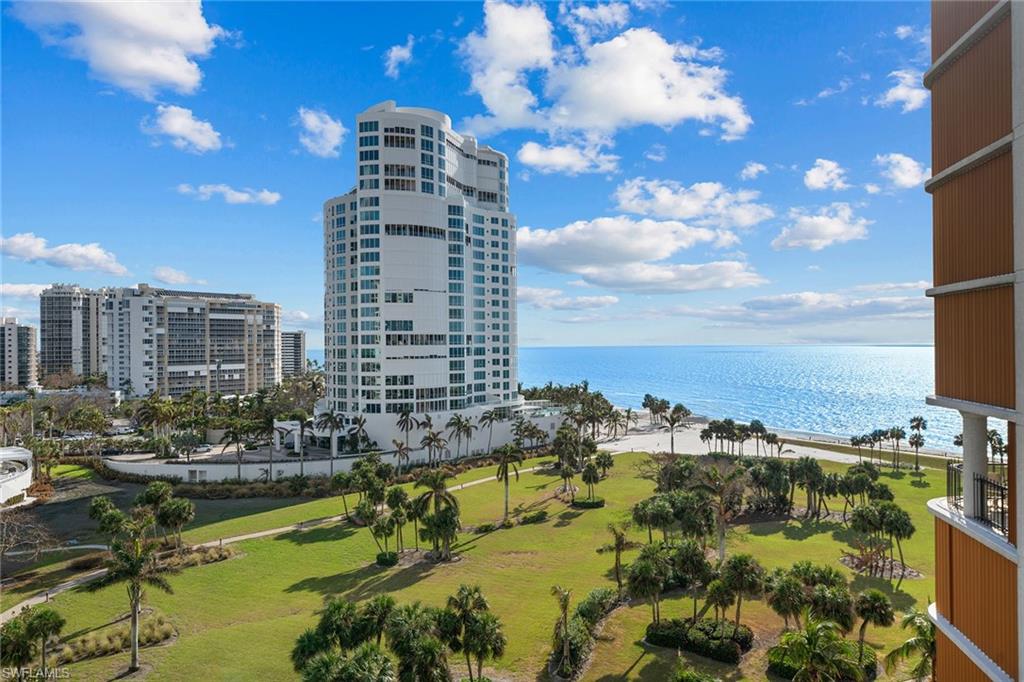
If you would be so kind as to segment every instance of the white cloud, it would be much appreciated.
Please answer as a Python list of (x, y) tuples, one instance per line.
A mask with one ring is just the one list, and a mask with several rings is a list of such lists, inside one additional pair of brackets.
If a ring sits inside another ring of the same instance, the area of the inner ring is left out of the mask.
[(298, 124), (302, 129), (299, 140), (303, 147), (313, 155), (324, 158), (335, 158), (339, 156), (339, 149), (348, 131), (340, 120), (333, 119), (325, 111), (300, 107), (298, 111)]
[(281, 194), (266, 189), (258, 190), (249, 188), (235, 189), (225, 184), (206, 184), (195, 187), (189, 184), (184, 183), (177, 186), (177, 191), (181, 194), (194, 196), (198, 199), (205, 201), (219, 194), (227, 204), (251, 204), (274, 205), (282, 198)]
[(146, 100), (153, 100), (158, 90), (169, 89), (184, 94), (195, 93), (203, 76), (196, 60), (209, 56), (217, 40), (229, 34), (221, 27), (207, 23), (198, 0), (181, 2), (18, 2), (11, 7), (12, 14), (39, 34), (45, 44), (63, 47), (73, 58), (86, 61), (93, 77), (124, 89)]
[(899, 153), (889, 153), (875, 156), (874, 163), (881, 167), (881, 173), (893, 186), (903, 189), (916, 187), (924, 183), (931, 175), (931, 168), (925, 168), (924, 164), (906, 155)]
[(800, 106), (807, 106), (813, 104), (815, 100), (826, 99), (847, 92), (853, 84), (853, 80), (847, 77), (842, 77), (836, 86), (832, 87), (827, 87), (821, 90), (811, 99), (800, 99), (795, 103)]
[(296, 328), (312, 330), (322, 330), (323, 326), (322, 316), (314, 316), (302, 310), (282, 310), (281, 317), (282, 326), (287, 326), (291, 328)]
[(103, 248), (97, 243), (67, 243), (49, 247), (47, 240), (37, 236), (31, 232), (16, 234), (6, 238), (0, 237), (0, 253), (12, 259), (28, 262), (38, 262), (53, 266), (79, 271), (93, 270), (120, 276), (128, 274), (128, 269), (118, 262), (116, 256)]
[(851, 291), (880, 292), (904, 291), (909, 290), (926, 290), (932, 286), (931, 282), (924, 280), (916, 280), (918, 281), (898, 282), (883, 282), (859, 285), (852, 287)]
[(874, 183), (866, 183), (864, 186), (865, 191), (869, 194), (873, 195), (881, 192), (881, 187)]
[(518, 286), (518, 299), (520, 303), (528, 304), (537, 309), (564, 310), (588, 310), (602, 308), (613, 305), (620, 300), (615, 296), (609, 295), (585, 296), (566, 296), (562, 290), (551, 288), (539, 288), (523, 286)]
[(923, 296), (911, 296), (857, 297), (846, 294), (804, 291), (751, 299), (738, 305), (721, 306), (706, 308), (680, 306), (666, 309), (663, 314), (696, 317), (710, 320), (755, 326), (774, 325), (797, 325), (847, 321), (855, 319), (927, 319), (931, 317), (931, 302)]
[(615, 194), (619, 209), (633, 213), (683, 220), (692, 220), (695, 225), (726, 229), (751, 227), (774, 216), (772, 209), (766, 205), (755, 202), (761, 194), (753, 190), (730, 191), (720, 183), (712, 182), (694, 183), (688, 187), (675, 181), (654, 179), (650, 180), (641, 177), (625, 181), (616, 189)]
[(902, 40), (912, 36), (914, 32), (913, 26), (902, 25), (895, 28), (894, 33), (896, 37)]
[(666, 294), (718, 289), (727, 289), (756, 286), (766, 283), (766, 279), (761, 276), (744, 261), (717, 261), (699, 264), (651, 263), (635, 263), (611, 266), (587, 266), (576, 270), (589, 284), (633, 293)]
[(750, 161), (749, 160), (739, 174), (740, 179), (749, 180), (755, 179), (759, 174), (768, 173), (768, 168), (763, 164), (758, 162)]
[(627, 3), (617, 2), (572, 5), (564, 1), (559, 7), (560, 18), (574, 36), (579, 45), (589, 45), (593, 37), (607, 35), (610, 31), (624, 27), (629, 19), (629, 7)]
[(413, 49), (415, 42), (415, 38), (412, 34), (408, 34), (406, 43), (392, 46), (386, 50), (384, 58), (385, 62), (385, 72), (387, 76), (393, 79), (397, 79), (400, 74), (400, 66), (411, 63), (413, 58)]
[(223, 145), (219, 135), (210, 122), (197, 119), (190, 109), (173, 105), (158, 105), (156, 109), (156, 119), (151, 121), (148, 117), (143, 120), (141, 126), (144, 132), (154, 135), (163, 135), (169, 137), (176, 148), (198, 154), (221, 149)]
[(4, 282), (0, 284), (0, 297), (5, 298), (16, 298), (29, 299), (38, 298), (41, 292), (52, 285), (49, 284), (12, 283)]
[[(603, 42), (578, 42), (576, 46), (557, 52), (551, 24), (542, 5), (529, 2), (519, 5), (487, 0), (483, 30), (469, 34), (461, 45), (471, 77), (471, 89), (480, 96), (489, 114), (468, 118), (463, 126), (480, 135), (512, 128), (532, 128), (549, 132), (582, 133), (595, 140), (606, 140), (621, 128), (649, 124), (668, 128), (688, 120), (720, 127), (723, 140), (742, 138), (752, 123), (741, 98), (725, 91), (728, 73), (717, 64), (723, 56), (717, 48), (703, 49), (695, 44), (672, 43), (650, 28), (631, 28)], [(576, 7), (588, 15), (587, 41), (596, 25), (614, 31), (619, 21), (610, 5)], [(536, 93), (532, 83), (544, 84)]]
[(794, 208), (788, 213), (791, 221), (772, 242), (774, 249), (794, 248), (806, 248), (813, 251), (819, 251), (831, 245), (866, 238), (868, 232), (867, 228), (873, 221), (854, 215), (852, 207), (848, 203), (838, 202), (820, 208), (815, 214), (809, 214), (804, 209)]
[(153, 275), (156, 280), (162, 283), (172, 285), (197, 285), (206, 284), (206, 281), (202, 279), (196, 279), (190, 276), (185, 272), (169, 266), (157, 266), (153, 271)]
[(653, 144), (644, 154), (646, 159), (656, 162), (663, 162), (667, 157), (667, 149), (664, 145), (658, 144)]
[(912, 69), (898, 69), (890, 73), (889, 77), (896, 81), (894, 85), (875, 100), (876, 106), (887, 107), (897, 104), (901, 106), (902, 113), (907, 113), (922, 108), (928, 100), (929, 93), (922, 83), (922, 72)]
[(595, 146), (578, 147), (570, 144), (562, 145), (543, 146), (530, 140), (524, 144), (517, 153), (517, 159), (522, 163), (544, 174), (558, 172), (574, 175), (581, 173), (610, 172), (616, 170), (619, 157), (614, 155), (601, 153), (599, 147)]
[(519, 258), (522, 262), (561, 272), (578, 272), (580, 268), (592, 265), (616, 265), (668, 258), (677, 252), (701, 244), (713, 244), (721, 237), (715, 230), (689, 226), (677, 221), (660, 221), (619, 216), (576, 221), (558, 229), (520, 228), (517, 233), (517, 246)]
[(804, 183), (807, 188), (813, 190), (823, 190), (827, 189), (842, 190), (849, 188), (849, 184), (846, 181), (846, 171), (836, 161), (818, 158), (812, 167), (804, 173)]

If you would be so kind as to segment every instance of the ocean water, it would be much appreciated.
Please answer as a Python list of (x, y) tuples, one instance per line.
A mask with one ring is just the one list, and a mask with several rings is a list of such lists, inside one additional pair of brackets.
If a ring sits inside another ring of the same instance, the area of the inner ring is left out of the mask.
[(909, 431), (909, 417), (920, 414), (927, 418), (926, 445), (953, 451), (952, 438), (963, 429), (958, 413), (925, 405), (925, 396), (934, 393), (933, 347), (923, 346), (673, 346), (669, 347), (615, 347), (521, 348), (519, 352), (519, 376), (523, 386), (588, 381), (592, 390), (599, 390), (617, 406), (639, 408), (646, 392), (685, 405), (696, 414), (717, 418), (730, 417), (739, 421), (758, 419), (772, 428), (850, 436), (900, 424)]
[[(925, 405), (924, 397), (934, 392), (933, 347), (927, 346), (647, 346), (643, 347), (525, 347), (519, 349), (519, 376), (523, 386), (589, 381), (592, 390), (599, 390), (617, 406), (639, 408), (645, 392), (688, 406), (694, 413), (714, 418), (730, 417), (740, 421), (759, 419), (771, 428), (831, 434), (846, 437), (900, 424), (909, 431), (909, 417), (920, 414), (927, 418), (926, 446), (953, 451), (952, 439), (962, 428), (958, 413)], [(322, 362), (323, 350), (309, 352), (310, 358)], [(992, 422), (990, 427), (1006, 431), (1003, 424)]]

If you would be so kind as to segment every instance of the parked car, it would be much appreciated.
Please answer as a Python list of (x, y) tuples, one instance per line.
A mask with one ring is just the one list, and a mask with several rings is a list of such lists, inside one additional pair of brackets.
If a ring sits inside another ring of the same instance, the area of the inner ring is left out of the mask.
[(101, 452), (101, 456), (113, 456), (123, 454), (123, 450), (113, 447), (104, 448)]
[(212, 450), (212, 446), (208, 444), (201, 444), (195, 448), (194, 452), (198, 454), (207, 453)]

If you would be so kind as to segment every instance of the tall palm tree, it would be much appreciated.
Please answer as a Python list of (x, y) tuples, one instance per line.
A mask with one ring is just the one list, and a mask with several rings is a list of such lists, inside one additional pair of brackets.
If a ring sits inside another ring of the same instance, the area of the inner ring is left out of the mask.
[(434, 458), (436, 453), (438, 459), (436, 463), (440, 464), (440, 456), (448, 442), (441, 434), (429, 429), (421, 440), (421, 446), (427, 449), (428, 453), (428, 462), (431, 466), (435, 464)]
[(245, 420), (238, 418), (229, 418), (225, 424), (224, 434), (219, 442), (229, 444), (234, 444), (235, 449), (237, 472), (237, 480), (242, 481), (242, 473), (241, 466), (243, 459), (243, 446), (251, 431), (251, 424)]
[(912, 631), (912, 636), (886, 655), (885, 660), (886, 671), (891, 671), (901, 660), (919, 656), (916, 664), (911, 668), (910, 672), (914, 677), (918, 681), (930, 678), (934, 679), (934, 665), (936, 653), (936, 643), (935, 626), (925, 613), (912, 608), (905, 613), (901, 621), (901, 627)]
[(396, 426), (405, 433), (405, 438), (404, 440), (407, 447), (410, 445), (409, 434), (411, 430), (418, 427), (417, 421), (413, 416), (411, 411), (407, 409), (403, 409), (400, 413), (396, 421)]
[(669, 412), (664, 418), (664, 422), (668, 425), (670, 433), (670, 451), (674, 456), (674, 436), (676, 428), (683, 422), (683, 417), (675, 412)]
[[(630, 594), (640, 598), (649, 599), (651, 603), (652, 613), (652, 621), (656, 626), (660, 621), (660, 597), (665, 584), (666, 575), (660, 570), (658, 563), (646, 557), (642, 556), (629, 565), (627, 580)], [(648, 545), (645, 547), (654, 547), (657, 545)]]
[(622, 568), (622, 552), (635, 548), (640, 545), (630, 540), (627, 533), (628, 528), (626, 524), (618, 524), (610, 523), (607, 527), (613, 538), (611, 542), (596, 550), (600, 553), (609, 552), (614, 552), (614, 573), (617, 585), (618, 598), (622, 598), (623, 585)]
[(488, 444), (487, 449), (489, 455), (492, 450), (492, 441), (494, 424), (500, 421), (500, 417), (497, 411), (493, 410), (487, 410), (481, 414), (478, 420), (480, 427), (488, 427)]
[(334, 471), (334, 461), (337, 456), (337, 442), (335, 435), (337, 430), (344, 428), (344, 416), (340, 413), (333, 409), (319, 413), (315, 421), (315, 428), (322, 431), (326, 429), (329, 433), (330, 449), (330, 460), (329, 475), (333, 477)]
[(462, 438), (465, 438), (466, 446), (465, 452), (467, 457), (471, 455), (471, 445), (473, 433), (479, 428), (468, 418), (463, 418), (461, 424), (460, 429)]
[(147, 540), (146, 531), (153, 525), (153, 517), (148, 511), (134, 510), (132, 516), (125, 519), (111, 545), (107, 573), (102, 580), (89, 583), (87, 589), (94, 590), (114, 582), (126, 582), (131, 614), (130, 635), (131, 649), (129, 671), (139, 670), (139, 625), (144, 586), (148, 585), (171, 594), (172, 589), (158, 564), (155, 545)]
[(410, 458), (411, 451), (407, 443), (393, 438), (392, 442), (395, 448), (395, 456), (398, 463), (398, 473), (401, 473), (403, 460), (407, 466)]
[(784, 628), (789, 630), (789, 620), (792, 616), (798, 629), (801, 628), (800, 615), (807, 606), (807, 597), (804, 584), (795, 576), (787, 573), (774, 582), (767, 598), (768, 605), (780, 616), (784, 619)]
[(9, 620), (0, 627), (0, 641), (4, 642), (0, 650), (0, 663), (7, 669), (13, 669), (17, 671), (17, 678), (20, 682), (25, 679), (25, 672), (35, 653), (35, 639), (30, 635), (27, 625), (27, 618), (19, 616)]
[(739, 628), (741, 607), (744, 596), (755, 597), (759, 595), (763, 589), (765, 580), (764, 569), (756, 559), (750, 554), (736, 554), (728, 558), (722, 566), (722, 578), (736, 595), (736, 606), (735, 627)]
[(366, 428), (366, 417), (360, 414), (356, 416), (352, 419), (352, 423), (347, 432), (349, 437), (355, 442), (357, 452), (362, 452), (363, 443), (368, 439)]
[(37, 606), (27, 613), (26, 634), (31, 638), (40, 642), (40, 666), (43, 679), (48, 679), (46, 662), (47, 642), (52, 638), (59, 635), (67, 621), (54, 609), (48, 606)]
[(506, 444), (496, 451), (499, 458), (498, 468), (496, 474), (496, 480), (504, 482), (504, 512), (503, 523), (508, 522), (509, 510), (510, 484), (510, 473), (515, 476), (517, 482), (519, 478), (518, 464), (522, 461), (522, 452), (518, 447), (513, 444)]
[(463, 647), (469, 651), (477, 659), (477, 681), (483, 680), (482, 669), (484, 663), (488, 658), (497, 659), (503, 656), (508, 643), (503, 631), (500, 619), (494, 614), (490, 612), (485, 612), (478, 615), (471, 623), (468, 631), (464, 637)]
[(479, 586), (470, 586), (461, 584), (455, 595), (448, 596), (447, 609), (453, 613), (456, 630), (454, 637), (460, 642), (465, 658), (470, 682), (474, 681), (470, 647), (467, 644), (467, 638), (473, 623), (479, 615), (489, 610), (489, 605), (482, 593)]
[[(454, 494), (447, 489), (447, 472), (442, 469), (425, 471), (416, 482), (414, 488), (426, 488), (417, 499), (417, 505), (424, 509), (433, 506), (433, 515), (438, 516), (444, 508), (452, 508), (457, 514), (459, 507), (458, 500)], [(440, 538), (436, 534), (432, 538), (435, 553), (440, 550)]]
[(465, 418), (459, 413), (455, 413), (450, 418), (444, 427), (449, 430), (450, 434), (449, 440), (455, 439), (456, 445), (456, 451), (455, 455), (457, 460), (461, 452), (462, 430), (462, 425)]
[(863, 662), (864, 645), (867, 628), (869, 624), (881, 627), (889, 627), (895, 622), (895, 614), (890, 599), (880, 590), (871, 588), (858, 595), (855, 601), (854, 608), (856, 615), (862, 619), (858, 639), (858, 661)]
[(693, 488), (708, 494), (712, 501), (715, 520), (718, 549), (718, 558), (719, 564), (725, 560), (725, 538), (727, 525), (736, 512), (732, 501), (737, 490), (742, 490), (747, 471), (741, 466), (728, 464), (721, 467), (716, 463), (710, 463), (702, 468), (700, 480)]
[(784, 633), (779, 644), (769, 651), (769, 657), (777, 657), (798, 670), (794, 679), (805, 680), (809, 682), (823, 682), (842, 679), (862, 680), (865, 676), (857, 663), (856, 654), (851, 643), (843, 637), (838, 625), (833, 622), (814, 618), (805, 613), (804, 617), (805, 623), (802, 629)]
[(380, 646), (382, 637), (386, 629), (387, 622), (396, 607), (396, 600), (389, 594), (379, 594), (370, 599), (362, 608), (362, 620), (371, 635), (375, 637), (376, 644)]
[(562, 644), (562, 650), (561, 659), (558, 668), (558, 673), (568, 673), (571, 668), (570, 641), (569, 636), (569, 608), (572, 590), (556, 585), (551, 588), (551, 594), (558, 600), (560, 615), (556, 627), (556, 641), (560, 640)]
[(627, 408), (624, 414), (624, 436), (628, 435), (628, 431), (631, 423), (634, 427), (638, 424), (639, 418), (632, 408)]

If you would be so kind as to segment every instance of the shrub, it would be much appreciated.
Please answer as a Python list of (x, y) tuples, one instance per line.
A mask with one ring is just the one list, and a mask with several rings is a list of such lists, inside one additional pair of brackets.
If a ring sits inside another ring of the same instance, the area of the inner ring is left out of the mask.
[(398, 554), (392, 550), (388, 552), (382, 552), (377, 554), (376, 558), (376, 562), (379, 566), (386, 567), (391, 567), (397, 565), (398, 561)]
[(599, 588), (593, 590), (582, 600), (578, 604), (575, 610), (575, 614), (593, 627), (609, 612), (618, 604), (618, 596), (615, 590), (610, 588)]
[(605, 500), (600, 497), (596, 497), (592, 498), (576, 498), (571, 504), (571, 506), (581, 509), (590, 509), (603, 508), (605, 505)]
[[(771, 674), (787, 680), (793, 680), (799, 672), (798, 668), (787, 660), (781, 651), (773, 647), (768, 652), (769, 663), (767, 669)], [(873, 649), (865, 648), (864, 654), (866, 659), (863, 665), (865, 680), (870, 682), (876, 679), (878, 666), (876, 653)], [(836, 682), (855, 682), (852, 678), (845, 677)]]
[(553, 658), (556, 666), (556, 670), (561, 677), (571, 678), (579, 671), (582, 665), (589, 657), (593, 648), (594, 640), (591, 628), (586, 621), (578, 616), (574, 616), (569, 620), (568, 629), (569, 651), (569, 658), (567, 662), (562, 660), (563, 642), (556, 628), (556, 634), (553, 640)]
[(548, 513), (547, 510), (542, 509), (537, 511), (526, 514), (520, 519), (520, 525), (540, 523), (546, 521), (548, 517)]
[[(90, 658), (114, 654), (127, 650), (130, 646), (130, 625), (126, 623), (85, 635), (67, 642), (55, 653), (58, 666)], [(175, 634), (173, 626), (161, 615), (142, 619), (139, 630), (139, 646), (150, 646), (167, 640)]]
[(92, 553), (78, 557), (69, 562), (68, 569), (73, 572), (94, 570), (103, 566), (104, 562), (104, 555), (101, 553)]
[(494, 523), (485, 523), (476, 527), (475, 532), (478, 534), (483, 534), (492, 532), (498, 529), (500, 527)]
[(663, 621), (656, 625), (651, 623), (647, 629), (646, 640), (651, 644), (668, 648), (681, 649), (719, 661), (734, 664), (738, 663), (743, 652), (750, 650), (753, 643), (753, 632), (746, 626), (742, 625), (738, 628), (726, 621), (702, 620), (691, 627), (691, 620), (672, 619)]
[(674, 682), (718, 682), (718, 679), (708, 674), (693, 670), (680, 667), (677, 671), (674, 678)]

